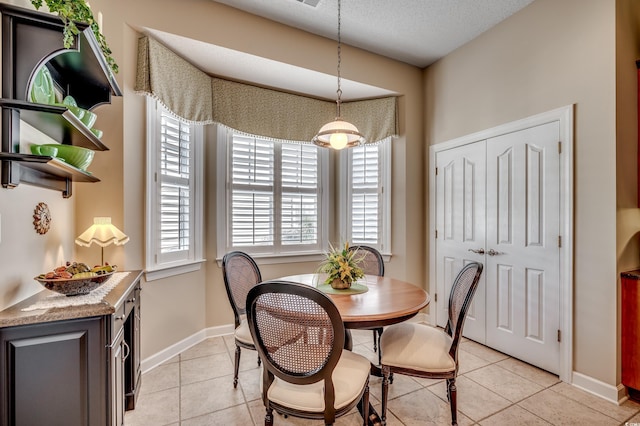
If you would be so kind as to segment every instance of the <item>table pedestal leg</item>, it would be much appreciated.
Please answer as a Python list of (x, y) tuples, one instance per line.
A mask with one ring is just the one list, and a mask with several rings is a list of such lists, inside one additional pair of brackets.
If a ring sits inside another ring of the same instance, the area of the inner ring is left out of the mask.
[(353, 341), (350, 329), (345, 329), (345, 338), (344, 349), (351, 351), (353, 347)]

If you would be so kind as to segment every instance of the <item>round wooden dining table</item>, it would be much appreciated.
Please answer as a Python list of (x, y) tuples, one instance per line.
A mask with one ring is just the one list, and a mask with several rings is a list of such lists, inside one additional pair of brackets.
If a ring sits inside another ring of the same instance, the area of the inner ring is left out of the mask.
[[(341, 293), (328, 295), (337, 307), (347, 329), (372, 329), (405, 321), (415, 316), (418, 312), (429, 304), (430, 298), (427, 292), (419, 287), (407, 282), (393, 278), (367, 275), (357, 283), (366, 284), (367, 292), (356, 294)], [(278, 279), (306, 284), (316, 287), (324, 282), (326, 276), (322, 274), (302, 274), (283, 277)], [(344, 343), (346, 348), (351, 349), (351, 342)], [(350, 334), (346, 337), (350, 340)]]
[[(339, 311), (345, 326), (345, 349), (352, 350), (352, 339), (348, 329), (372, 329), (405, 321), (415, 316), (418, 312), (429, 304), (430, 298), (426, 291), (410, 283), (388, 277), (382, 277), (371, 275), (367, 275), (357, 283), (366, 284), (367, 292), (357, 294), (349, 294), (345, 291), (337, 294), (327, 293), (337, 307)], [(316, 287), (324, 282), (326, 275), (322, 274), (302, 274), (277, 278), (279, 280), (296, 282)], [(370, 403), (367, 424), (371, 426), (381, 426), (382, 422), (377, 412)], [(372, 363), (371, 368), (371, 374), (381, 376), (380, 367)], [(363, 413), (361, 405), (357, 404), (361, 414)]]

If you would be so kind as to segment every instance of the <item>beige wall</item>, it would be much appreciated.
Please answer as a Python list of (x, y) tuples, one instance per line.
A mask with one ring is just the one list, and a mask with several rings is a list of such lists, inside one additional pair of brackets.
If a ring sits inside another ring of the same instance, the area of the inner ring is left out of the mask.
[(610, 385), (617, 385), (616, 290), (616, 143), (615, 2), (596, 0), (537, 0), (529, 6), (427, 69), (425, 73), (425, 115), (427, 144), (431, 145), (566, 105), (575, 104), (575, 127), (574, 304), (574, 370)]
[[(336, 65), (328, 59), (335, 58), (335, 42), (256, 17), (208, 0), (170, 1), (145, 0), (131, 1), (95, 0), (90, 3), (95, 14), (102, 11), (104, 32), (120, 68), (117, 78), (124, 92), (124, 97), (103, 108), (107, 123), (101, 126), (113, 134), (107, 142), (111, 149), (109, 155), (95, 160), (102, 182), (101, 190), (115, 195), (107, 204), (113, 216), (121, 218), (131, 241), (124, 248), (123, 262), (128, 269), (144, 267), (144, 179), (145, 119), (143, 98), (133, 93), (137, 34), (144, 26), (334, 75)], [(420, 69), (343, 45), (342, 77), (391, 90), (401, 94), (399, 110), (401, 137), (394, 141), (393, 164), (392, 259), (387, 269), (389, 275), (424, 285), (425, 267), (424, 241), (423, 180), (422, 82)], [(205, 248), (207, 261), (202, 271), (170, 279), (143, 283), (143, 358), (148, 357), (207, 327), (232, 324), (232, 315), (225, 293), (220, 269), (215, 260), (223, 255), (216, 252), (215, 179), (215, 148), (210, 137), (206, 149), (206, 211)], [(264, 265), (260, 268), (265, 279), (291, 274), (316, 270), (316, 263)], [(78, 222), (94, 217), (96, 211), (108, 207), (85, 203), (93, 191), (93, 185), (78, 197)], [(207, 136), (214, 133), (208, 128)]]

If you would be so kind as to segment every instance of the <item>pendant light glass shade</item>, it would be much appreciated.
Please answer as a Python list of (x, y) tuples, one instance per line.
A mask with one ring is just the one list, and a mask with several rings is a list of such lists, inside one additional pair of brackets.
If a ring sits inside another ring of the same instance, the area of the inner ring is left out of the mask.
[(341, 78), (340, 74), (341, 56), (341, 35), (340, 31), (341, 25), (341, 2), (338, 0), (338, 57), (337, 76), (338, 84), (336, 105), (337, 103), (337, 116), (335, 120), (322, 126), (317, 135), (312, 140), (313, 143), (321, 147), (332, 148), (338, 150), (349, 147), (360, 145), (364, 143), (364, 137), (358, 130), (356, 126), (342, 119), (340, 112), (342, 90), (341, 89)]
[(364, 140), (363, 136), (359, 132), (356, 126), (338, 117), (335, 121), (326, 124), (322, 126), (318, 133), (313, 139), (313, 143), (322, 147), (330, 147), (337, 150), (362, 144)]

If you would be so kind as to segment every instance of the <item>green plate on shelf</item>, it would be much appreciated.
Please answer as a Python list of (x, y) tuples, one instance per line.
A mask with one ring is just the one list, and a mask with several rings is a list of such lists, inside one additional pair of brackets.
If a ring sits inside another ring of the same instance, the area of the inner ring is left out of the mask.
[(31, 83), (30, 98), (31, 102), (43, 104), (54, 104), (56, 100), (55, 90), (53, 80), (49, 71), (45, 65), (42, 65), (35, 74)]

